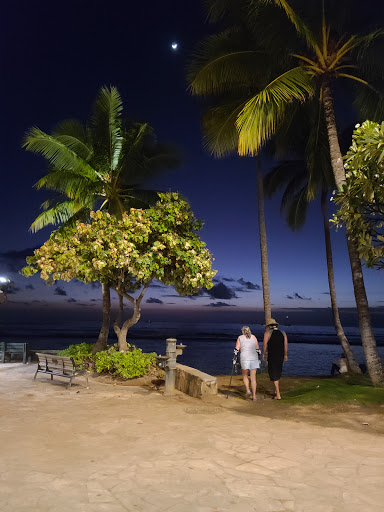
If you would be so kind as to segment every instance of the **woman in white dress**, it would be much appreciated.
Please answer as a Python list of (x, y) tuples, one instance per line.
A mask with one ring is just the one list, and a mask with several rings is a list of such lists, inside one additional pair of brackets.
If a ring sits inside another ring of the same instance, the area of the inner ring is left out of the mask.
[[(247, 325), (242, 328), (242, 335), (238, 337), (235, 350), (240, 351), (240, 362), (242, 370), (242, 375), (246, 390), (246, 395), (252, 395), (252, 399), (256, 401), (256, 372), (259, 367), (260, 369), (259, 354), (259, 347), (257, 338), (252, 334), (250, 329)], [(250, 375), (251, 384), (252, 394), (249, 385), (249, 373)]]

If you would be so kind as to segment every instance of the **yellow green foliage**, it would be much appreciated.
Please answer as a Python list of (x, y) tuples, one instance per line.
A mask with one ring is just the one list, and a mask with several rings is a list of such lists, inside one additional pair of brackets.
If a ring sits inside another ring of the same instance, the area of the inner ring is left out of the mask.
[(337, 226), (346, 225), (350, 234), (357, 240), (360, 257), (365, 260), (367, 266), (380, 268), (384, 268), (384, 121), (380, 124), (369, 121), (365, 121), (361, 126), (357, 124), (353, 134), (352, 144), (345, 158), (346, 181), (342, 188), (335, 197), (335, 203), (339, 206), (339, 210), (333, 217), (332, 222)]
[(77, 222), (75, 226), (54, 232), (46, 243), (27, 259), (28, 266), (21, 270), (24, 275), (29, 276), (39, 272), (44, 281), (77, 279), (86, 283), (97, 281), (108, 284), (115, 289), (135, 291), (154, 278), (167, 285), (173, 285), (179, 294), (195, 294), (201, 287), (212, 288), (212, 278), (216, 273), (211, 266), (213, 260), (208, 250), (197, 234), (202, 225), (194, 216), (189, 204), (175, 193), (159, 194), (159, 200), (156, 205), (146, 210), (132, 208), (129, 212), (124, 213), (121, 220), (101, 211), (92, 212), (90, 223)]

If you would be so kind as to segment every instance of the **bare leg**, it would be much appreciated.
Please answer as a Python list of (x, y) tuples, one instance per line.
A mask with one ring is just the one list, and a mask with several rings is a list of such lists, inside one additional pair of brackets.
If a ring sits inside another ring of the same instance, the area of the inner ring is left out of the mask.
[(249, 385), (248, 370), (242, 370), (243, 380), (245, 385), (246, 391), (246, 393), (249, 394), (250, 392)]
[(250, 375), (252, 392), (252, 396), (255, 401), (256, 399), (256, 369), (251, 369), (250, 371)]
[(275, 381), (274, 380), (275, 392), (275, 398), (277, 399), (281, 399), (281, 397), (279, 387), (279, 380)]

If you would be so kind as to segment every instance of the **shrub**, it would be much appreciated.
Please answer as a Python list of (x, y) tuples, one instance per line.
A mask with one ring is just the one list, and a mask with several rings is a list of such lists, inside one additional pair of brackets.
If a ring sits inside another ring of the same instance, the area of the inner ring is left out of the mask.
[(143, 353), (141, 349), (135, 349), (129, 352), (121, 353), (113, 347), (107, 351), (99, 352), (93, 356), (95, 370), (99, 373), (107, 372), (115, 376), (125, 379), (129, 379), (145, 375), (152, 368), (156, 355), (155, 353)]
[(80, 344), (75, 345), (71, 345), (66, 349), (59, 352), (58, 351), (58, 355), (72, 357), (76, 365), (82, 368), (84, 363), (90, 361), (92, 358), (92, 354), (93, 344), (88, 344), (84, 342)]

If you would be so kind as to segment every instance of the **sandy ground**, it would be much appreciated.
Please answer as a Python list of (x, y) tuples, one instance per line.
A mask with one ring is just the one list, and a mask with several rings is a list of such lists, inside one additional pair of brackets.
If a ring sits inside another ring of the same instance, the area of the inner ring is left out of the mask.
[(2, 436), (0, 467), (0, 512), (38, 511), (43, 512), (102, 512), (142, 511), (147, 512), (249, 512), (331, 512), (381, 510), (384, 497), (384, 437), (379, 434), (382, 417), (378, 411), (334, 411), (327, 416), (323, 410), (308, 412), (311, 408), (289, 408), (282, 402), (275, 403), (262, 393), (257, 403), (242, 400), (239, 381), (227, 401), (223, 395), (206, 400), (196, 400), (179, 393), (168, 398), (146, 382), (143, 386), (115, 386), (91, 379), (87, 390), (83, 378), (75, 379), (71, 390), (67, 390), (61, 378), (51, 381), (41, 374), (33, 381), (35, 365), (11, 364), (0, 365), (0, 424)]

